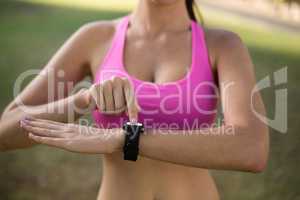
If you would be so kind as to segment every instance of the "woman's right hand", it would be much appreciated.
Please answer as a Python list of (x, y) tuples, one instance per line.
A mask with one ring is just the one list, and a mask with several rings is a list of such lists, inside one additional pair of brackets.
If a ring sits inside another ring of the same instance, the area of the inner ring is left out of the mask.
[(92, 85), (89, 90), (89, 94), (90, 102), (97, 106), (97, 109), (102, 113), (110, 115), (117, 115), (126, 112), (129, 117), (129, 121), (136, 122), (138, 118), (139, 107), (135, 97), (134, 90), (130, 82), (127, 78), (119, 77), (116, 76), (111, 79), (105, 81), (101, 83)]

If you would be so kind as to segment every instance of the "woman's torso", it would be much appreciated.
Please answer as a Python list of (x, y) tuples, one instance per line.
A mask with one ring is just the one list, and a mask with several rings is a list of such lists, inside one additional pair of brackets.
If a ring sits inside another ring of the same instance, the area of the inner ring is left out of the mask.
[[(130, 27), (125, 33), (126, 43), (114, 47), (122, 57), (109, 58), (108, 55), (116, 42), (113, 36), (102, 56), (100, 66), (95, 66), (92, 70), (96, 83), (117, 74), (115, 71), (120, 71), (121, 75), (129, 76), (136, 88), (144, 83), (145, 87), (141, 91), (148, 91), (147, 94), (156, 86), (160, 92), (169, 95), (178, 88), (164, 83), (179, 83), (179, 88), (184, 91), (181, 96), (193, 95), (194, 89), (185, 89), (188, 84), (194, 86), (205, 81), (211, 83), (214, 81), (208, 53), (204, 39), (204, 33), (200, 26), (191, 23), (192, 29), (174, 33), (165, 33), (157, 37), (149, 38), (138, 37), (130, 32)], [(173, 199), (218, 199), (218, 194), (213, 179), (209, 174), (208, 170), (177, 165), (142, 157), (135, 163), (123, 161), (121, 154), (115, 154), (111, 155), (105, 155), (103, 161), (103, 177), (99, 199), (105, 200), (116, 199), (160, 199), (164, 200)], [(180, 119), (183, 116), (187, 117), (187, 125), (192, 126), (192, 120), (197, 114), (192, 108), (192, 114), (188, 113), (187, 110), (174, 110), (173, 114), (163, 113), (159, 110), (160, 113), (140, 114), (140, 119), (144, 120), (153, 118), (152, 122), (147, 124), (157, 127), (162, 120), (168, 125), (175, 123), (179, 123), (179, 129), (183, 129), (184, 125)], [(122, 121), (128, 120), (125, 115), (118, 117), (111, 117), (103, 115), (97, 111), (93, 113), (96, 123), (106, 126), (111, 122), (121, 125)], [(146, 111), (152, 110), (161, 99), (159, 98), (150, 102), (144, 99), (140, 99)], [(212, 123), (215, 115), (213, 113), (202, 116), (200, 112), (199, 118), (201, 123)], [(216, 106), (216, 101), (210, 100), (201, 100), (200, 104), (211, 111)], [(210, 86), (199, 90), (200, 94), (213, 94)], [(108, 73), (101, 75), (100, 71), (104, 69), (111, 69), (111, 67), (116, 67), (112, 74)], [(176, 99), (164, 105), (171, 105), (170, 109), (174, 108), (180, 104)], [(118, 27), (124, 18), (123, 18), (115, 25)], [(186, 99), (182, 102), (185, 104), (191, 101)], [(154, 82), (159, 84), (151, 84), (148, 82)], [(116, 28), (113, 34), (119, 30)], [(118, 50), (123, 48), (123, 52)], [(177, 117), (168, 117), (173, 115)], [(155, 126), (153, 122), (157, 122)]]

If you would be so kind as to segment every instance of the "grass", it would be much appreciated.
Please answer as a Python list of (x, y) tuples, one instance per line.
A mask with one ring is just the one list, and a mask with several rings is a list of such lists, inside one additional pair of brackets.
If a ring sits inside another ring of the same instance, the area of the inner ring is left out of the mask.
[[(242, 21), (228, 19), (213, 13), (204, 13), (207, 26), (223, 27), (238, 33), (249, 48), (255, 65), (258, 80), (285, 66), (289, 66), (289, 82), (287, 86), (289, 90), (289, 129), (288, 134), (281, 134), (271, 130), (271, 148), (269, 164), (267, 169), (264, 173), (257, 175), (235, 172), (212, 171), (215, 177), (223, 199), (242, 199), (246, 200), (269, 199), (275, 200), (284, 199), (295, 199), (300, 198), (298, 187), (300, 183), (300, 177), (298, 171), (300, 164), (299, 154), (300, 138), (298, 134), (299, 126), (299, 118), (297, 108), (300, 97), (299, 88), (300, 82), (298, 78), (300, 58), (300, 36), (283, 31), (269, 29)], [(12, 98), (12, 86), (17, 76), (26, 69), (42, 68), (55, 52), (72, 33), (82, 25), (88, 22), (101, 19), (110, 19), (124, 15), (131, 6), (116, 4), (117, 0), (113, 0), (111, 5), (104, 0), (92, 7), (93, 0), (84, 1), (52, 0), (54, 1), (28, 0), (26, 1), (4, 1), (0, 3), (0, 47), (1, 51), (0, 62), (1, 92), (0, 107), (2, 111)], [(99, 178), (101, 174), (99, 157), (75, 154), (45, 147), (38, 147), (33, 149), (4, 153), (0, 153), (0, 175), (1, 179), (0, 186), (0, 199), (14, 200), (19, 199), (25, 200), (42, 199), (95, 199), (100, 182)], [(274, 87), (263, 91), (263, 95), (268, 111), (268, 115), (271, 119), (274, 112)]]

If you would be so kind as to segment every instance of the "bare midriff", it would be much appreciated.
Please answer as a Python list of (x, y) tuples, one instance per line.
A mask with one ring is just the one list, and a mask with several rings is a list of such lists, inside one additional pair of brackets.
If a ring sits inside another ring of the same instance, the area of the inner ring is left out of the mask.
[(219, 198), (218, 192), (214, 181), (208, 170), (204, 169), (190, 167), (154, 160), (141, 156), (137, 162), (128, 161), (124, 161), (119, 152), (111, 155), (105, 155), (103, 158), (103, 174), (100, 192), (99, 193), (98, 200), (167, 200), (218, 200)]

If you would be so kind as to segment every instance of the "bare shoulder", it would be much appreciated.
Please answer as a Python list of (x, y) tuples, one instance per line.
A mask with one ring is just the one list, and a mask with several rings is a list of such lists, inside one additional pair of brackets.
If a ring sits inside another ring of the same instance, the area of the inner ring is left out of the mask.
[(219, 58), (224, 57), (230, 56), (230, 54), (242, 53), (247, 51), (247, 49), (239, 35), (233, 32), (227, 30), (219, 29), (211, 29), (207, 28), (209, 29), (205, 29), (206, 41), (211, 59), (212, 63), (216, 64)]
[(82, 52), (81, 56), (85, 56), (88, 60), (90, 68), (90, 73), (95, 74), (98, 66), (102, 61), (105, 56), (105, 54), (110, 46), (113, 37), (116, 30), (117, 25), (120, 19), (114, 19), (116, 20), (99, 21), (95, 21), (87, 23), (83, 25), (74, 33), (74, 37), (77, 44), (76, 46), (79, 46)]
[(106, 21), (102, 20), (104, 21), (97, 21), (89, 22), (83, 25), (77, 30), (75, 34), (76, 34), (84, 40), (86, 41), (84, 42), (94, 43), (95, 41), (99, 42), (101, 41), (103, 42), (107, 40), (112, 37), (115, 31), (118, 20), (114, 20)]
[(219, 29), (205, 29), (206, 36), (206, 40), (208, 44), (208, 46), (213, 48), (215, 49), (226, 50), (226, 49), (234, 47), (237, 48), (244, 46), (242, 40), (238, 34), (227, 30)]

